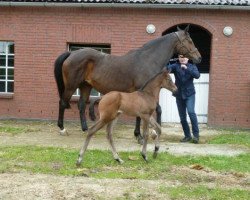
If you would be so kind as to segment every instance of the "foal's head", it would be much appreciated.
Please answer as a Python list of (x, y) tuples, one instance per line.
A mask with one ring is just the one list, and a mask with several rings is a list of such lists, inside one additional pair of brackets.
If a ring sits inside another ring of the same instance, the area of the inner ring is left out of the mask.
[(179, 42), (178, 40), (176, 47), (175, 48), (175, 53), (183, 55), (188, 58), (192, 60), (195, 63), (200, 63), (202, 58), (201, 55), (198, 50), (195, 46), (188, 32), (189, 28), (189, 24), (185, 29), (186, 30), (182, 30), (178, 27), (177, 26), (178, 31), (174, 33), (178, 38)]
[(169, 90), (173, 93), (175, 94), (176, 93), (178, 89), (175, 84), (172, 80), (171, 75), (170, 77), (169, 70), (168, 72), (165, 68), (162, 73), (163, 79), (161, 86), (161, 87)]

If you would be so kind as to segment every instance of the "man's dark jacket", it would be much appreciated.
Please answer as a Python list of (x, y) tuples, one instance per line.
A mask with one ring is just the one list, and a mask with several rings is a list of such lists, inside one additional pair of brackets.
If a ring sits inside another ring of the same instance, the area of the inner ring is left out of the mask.
[(175, 96), (177, 97), (175, 98), (180, 98), (185, 99), (190, 96), (194, 94), (195, 94), (195, 90), (194, 86), (193, 81), (194, 78), (198, 79), (200, 76), (200, 74), (195, 64), (188, 63), (186, 64), (187, 68), (188, 69), (185, 69), (181, 68), (181, 64), (178, 62), (171, 65), (168, 65), (167, 68), (169, 71), (170, 69), (172, 74), (173, 72), (175, 76), (175, 83), (178, 88), (178, 92)]

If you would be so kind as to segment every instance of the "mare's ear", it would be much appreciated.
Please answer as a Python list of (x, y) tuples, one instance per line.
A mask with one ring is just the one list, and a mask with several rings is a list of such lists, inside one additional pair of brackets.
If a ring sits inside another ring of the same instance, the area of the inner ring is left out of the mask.
[(185, 33), (188, 33), (190, 26), (190, 24), (187, 24), (189, 25), (185, 28), (184, 32), (185, 30)]
[(177, 31), (181, 31), (182, 30), (178, 27), (180, 26), (177, 26)]

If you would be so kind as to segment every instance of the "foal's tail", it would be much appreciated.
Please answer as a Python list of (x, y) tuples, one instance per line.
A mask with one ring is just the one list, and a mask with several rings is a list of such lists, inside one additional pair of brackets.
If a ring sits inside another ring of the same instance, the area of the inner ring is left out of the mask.
[(62, 66), (64, 61), (69, 57), (70, 53), (71, 52), (66, 52), (62, 54), (55, 60), (54, 67), (54, 74), (56, 81), (57, 85), (60, 98), (62, 98), (63, 93), (65, 88), (63, 80), (62, 71)]
[(95, 108), (94, 110), (95, 106), (96, 105), (100, 102), (101, 98), (97, 98), (99, 99), (95, 99), (90, 101), (89, 110), (89, 116), (92, 121), (95, 121), (96, 119), (95, 112)]

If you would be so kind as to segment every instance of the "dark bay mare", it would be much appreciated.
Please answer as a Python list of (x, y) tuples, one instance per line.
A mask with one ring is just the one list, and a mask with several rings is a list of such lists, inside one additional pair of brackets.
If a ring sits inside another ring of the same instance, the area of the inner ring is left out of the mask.
[(119, 115), (123, 113), (127, 115), (141, 118), (143, 122), (143, 145), (141, 153), (145, 161), (148, 160), (146, 155), (148, 135), (149, 131), (149, 123), (156, 131), (157, 135), (154, 139), (155, 144), (155, 148), (153, 156), (156, 158), (159, 148), (159, 138), (161, 133), (161, 129), (160, 125), (156, 122), (152, 115), (156, 108), (159, 96), (160, 89), (165, 88), (169, 90), (174, 93), (177, 92), (177, 87), (173, 82), (169, 73), (165, 68), (163, 71), (157, 74), (146, 83), (140, 90), (129, 93), (114, 91), (108, 93), (101, 98), (98, 108), (100, 116), (99, 120), (89, 129), (86, 139), (80, 151), (78, 160), (76, 164), (79, 166), (83, 159), (84, 154), (93, 135), (99, 130), (106, 125), (107, 138), (111, 147), (114, 159), (120, 163), (123, 163), (123, 161), (119, 156), (114, 145), (112, 135), (113, 127)]
[[(105, 94), (111, 91), (132, 92), (138, 90), (149, 78), (158, 73), (163, 69), (173, 55), (179, 53), (190, 59), (195, 63), (199, 63), (201, 60), (201, 55), (193, 43), (188, 32), (189, 26), (188, 26), (183, 30), (177, 29), (179, 30), (148, 42), (140, 48), (133, 50), (122, 56), (118, 56), (102, 53), (96, 50), (89, 48), (82, 49), (71, 52), (65, 52), (56, 59), (55, 64), (54, 72), (60, 98), (59, 105), (59, 110), (58, 125), (60, 129), (60, 133), (66, 132), (63, 123), (65, 109), (70, 107), (69, 100), (78, 87), (80, 91), (80, 98), (78, 104), (82, 129), (84, 131), (88, 129), (85, 115), (86, 103), (89, 99), (91, 89), (94, 88), (101, 93)], [(140, 135), (140, 130), (139, 119), (138, 117), (135, 132), (137, 139)], [(161, 113), (161, 109), (156, 109), (159, 116)], [(159, 124), (160, 122), (160, 117), (157, 117)]]

